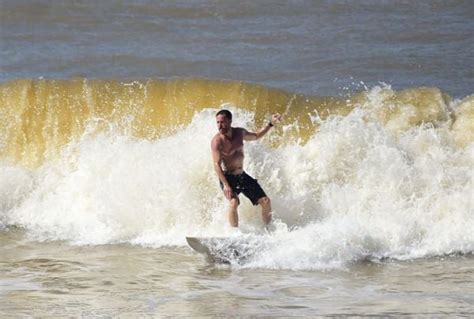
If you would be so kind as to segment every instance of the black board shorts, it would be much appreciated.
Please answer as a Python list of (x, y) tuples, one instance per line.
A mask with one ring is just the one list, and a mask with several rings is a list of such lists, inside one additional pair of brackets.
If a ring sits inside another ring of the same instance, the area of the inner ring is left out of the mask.
[[(266, 197), (266, 194), (258, 183), (256, 179), (253, 178), (244, 172), (241, 174), (236, 175), (230, 174), (224, 174), (227, 180), (230, 185), (235, 196), (238, 196), (241, 192), (248, 198), (249, 198), (253, 205), (258, 205), (258, 200), (263, 197)], [(220, 184), (221, 188), (223, 189), (223, 185), (221, 181)]]

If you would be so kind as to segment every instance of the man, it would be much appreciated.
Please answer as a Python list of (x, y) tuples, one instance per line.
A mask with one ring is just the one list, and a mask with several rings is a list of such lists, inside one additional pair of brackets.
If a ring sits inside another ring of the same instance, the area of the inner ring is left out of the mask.
[(220, 180), (220, 184), (225, 196), (230, 201), (229, 214), (229, 221), (232, 227), (238, 227), (238, 217), (237, 208), (240, 202), (238, 196), (241, 192), (250, 199), (253, 205), (260, 205), (262, 210), (262, 218), (265, 225), (267, 225), (271, 222), (272, 216), (271, 202), (257, 181), (245, 173), (243, 169), (244, 154), (243, 149), (243, 140), (250, 141), (259, 139), (265, 135), (275, 124), (281, 122), (281, 115), (277, 113), (272, 115), (270, 122), (267, 125), (256, 132), (248, 132), (245, 128), (232, 127), (232, 113), (227, 110), (220, 110), (216, 115), (216, 120), (218, 132), (212, 139), (211, 146), (215, 172)]

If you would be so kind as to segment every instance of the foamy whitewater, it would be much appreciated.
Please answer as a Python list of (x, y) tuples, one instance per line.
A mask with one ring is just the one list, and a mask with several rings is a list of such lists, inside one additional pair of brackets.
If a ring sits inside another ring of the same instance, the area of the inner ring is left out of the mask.
[[(240, 209), (241, 228), (238, 232), (227, 226), (227, 202), (221, 192), (211, 164), (210, 141), (215, 132), (215, 108), (209, 108), (195, 113), (190, 125), (181, 125), (170, 134), (154, 140), (137, 138), (125, 134), (111, 123), (106, 130), (96, 131), (97, 123), (91, 120), (83, 134), (63, 147), (58, 158), (31, 170), (5, 161), (0, 168), (0, 200), (2, 229), (13, 226), (24, 228), (30, 238), (36, 241), (66, 241), (74, 245), (97, 245), (123, 243), (148, 247), (185, 246), (185, 236), (243, 236), (255, 249), (254, 254), (239, 267), (302, 270), (342, 267), (354, 261), (390, 258), (399, 260), (456, 254), (471, 254), (474, 250), (473, 172), (474, 143), (459, 148), (449, 122), (414, 126), (406, 129), (393, 123), (383, 125), (376, 115), (377, 102), (384, 90), (377, 86), (368, 93), (371, 98), (364, 104), (356, 105), (347, 116), (331, 116), (323, 120), (312, 114), (312, 120), (320, 126), (305, 142), (284, 135), (296, 123), (282, 123), (282, 136), (273, 137), (274, 147), (269, 144), (270, 138), (245, 144), (247, 172), (258, 179), (272, 200), (276, 229), (271, 233), (264, 232), (259, 210), (246, 199), (242, 199)], [(254, 127), (254, 114), (233, 105), (224, 105), (234, 112), (234, 126)], [(450, 107), (455, 110), (458, 101), (454, 101)]]

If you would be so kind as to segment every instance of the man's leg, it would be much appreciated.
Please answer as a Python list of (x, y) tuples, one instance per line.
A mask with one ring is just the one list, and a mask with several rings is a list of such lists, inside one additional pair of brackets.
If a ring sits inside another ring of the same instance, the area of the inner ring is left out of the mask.
[(262, 210), (262, 219), (265, 225), (271, 224), (270, 223), (272, 219), (272, 212), (271, 203), (270, 199), (266, 196), (265, 197), (261, 197), (258, 201), (258, 204), (261, 206)]
[(230, 203), (229, 210), (229, 221), (231, 226), (234, 227), (238, 227), (238, 215), (237, 208), (239, 204), (239, 200), (237, 197), (233, 197), (229, 202)]

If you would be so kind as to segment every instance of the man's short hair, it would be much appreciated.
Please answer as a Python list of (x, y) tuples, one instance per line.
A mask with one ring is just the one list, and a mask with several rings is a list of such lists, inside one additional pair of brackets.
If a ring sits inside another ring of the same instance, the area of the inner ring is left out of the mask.
[(220, 115), (222, 115), (227, 118), (227, 119), (232, 120), (232, 114), (229, 110), (223, 109), (218, 112), (217, 111), (216, 117)]

